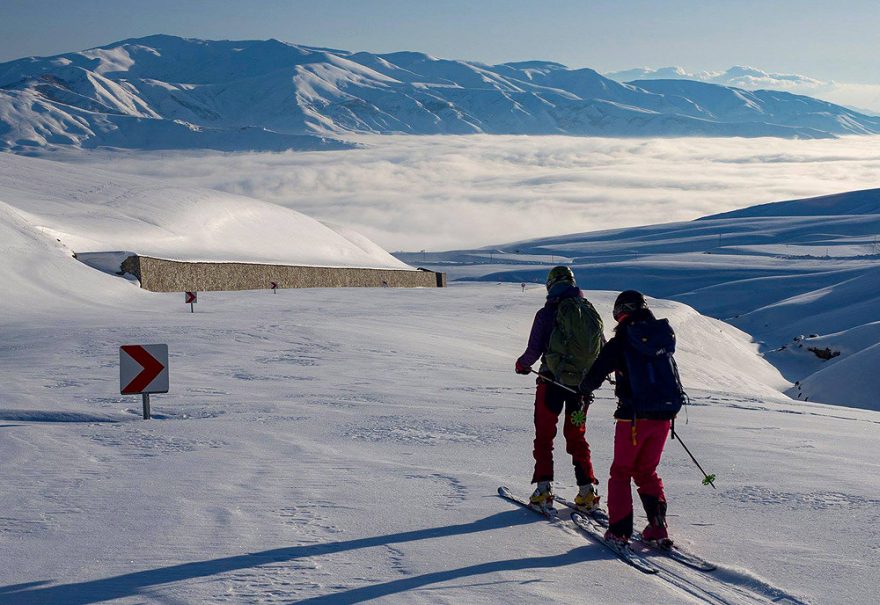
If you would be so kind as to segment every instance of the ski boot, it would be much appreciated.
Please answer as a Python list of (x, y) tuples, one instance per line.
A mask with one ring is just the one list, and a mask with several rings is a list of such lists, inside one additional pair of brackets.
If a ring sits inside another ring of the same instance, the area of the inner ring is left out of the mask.
[(552, 486), (550, 481), (539, 481), (536, 489), (530, 497), (530, 504), (534, 507), (543, 510), (552, 510), (553, 508), (554, 497), (552, 491)]
[(605, 541), (616, 547), (626, 547), (629, 543), (629, 538), (615, 533), (610, 529), (605, 532), (604, 537)]
[(641, 536), (644, 541), (654, 543), (664, 548), (669, 548), (673, 545), (673, 541), (669, 538), (667, 528), (663, 525), (655, 525), (649, 523), (642, 532)]
[(589, 514), (600, 509), (600, 497), (597, 489), (595, 485), (591, 483), (579, 486), (579, 492), (574, 501), (579, 511)]
[(673, 542), (668, 535), (666, 517), (667, 506), (666, 501), (650, 495), (640, 494), (641, 499), (645, 508), (648, 524), (641, 534), (644, 541), (654, 543), (665, 548), (671, 547)]

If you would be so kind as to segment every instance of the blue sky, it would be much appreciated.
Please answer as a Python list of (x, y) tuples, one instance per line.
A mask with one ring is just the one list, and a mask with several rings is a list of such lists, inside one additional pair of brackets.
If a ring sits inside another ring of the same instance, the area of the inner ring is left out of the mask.
[(289, 42), (377, 52), (417, 50), (443, 57), (495, 62), (535, 59), (554, 60), (573, 67), (592, 67), (604, 72), (644, 66), (680, 65), (691, 70), (719, 70), (735, 65), (750, 65), (772, 71), (804, 74), (821, 79), (863, 83), (880, 83), (875, 41), (880, 30), (880, 2), (859, 0), (828, 2), (781, 0), (626, 1), (550, 0), (543, 2), (512, 0), (308, 0), (111, 0), (0, 0), (0, 62), (30, 55), (48, 55), (88, 48), (126, 38), (158, 33), (213, 39), (263, 39), (273, 37)]

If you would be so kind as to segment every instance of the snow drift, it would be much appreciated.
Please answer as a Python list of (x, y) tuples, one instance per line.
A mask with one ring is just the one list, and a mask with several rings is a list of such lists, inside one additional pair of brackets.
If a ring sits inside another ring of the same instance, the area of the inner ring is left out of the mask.
[(75, 252), (134, 250), (141, 254), (186, 261), (229, 261), (292, 264), (315, 266), (408, 269), (408, 267), (362, 236), (342, 226), (339, 232), (294, 210), (243, 196), (205, 189), (169, 187), (157, 180), (141, 177), (121, 176), (98, 170), (83, 169), (45, 160), (0, 154), (0, 199), (13, 200), (19, 213), (38, 229), (56, 239)]

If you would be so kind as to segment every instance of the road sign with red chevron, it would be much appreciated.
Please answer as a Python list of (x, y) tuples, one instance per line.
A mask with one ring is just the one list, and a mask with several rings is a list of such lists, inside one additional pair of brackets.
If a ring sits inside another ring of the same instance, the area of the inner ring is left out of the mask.
[(185, 292), (185, 303), (189, 304), (196, 303), (197, 301), (197, 292), (192, 292), (189, 291)]
[(168, 347), (164, 344), (154, 344), (152, 345), (125, 345), (120, 347), (120, 393), (125, 394), (138, 394), (167, 393), (169, 389), (168, 354)]

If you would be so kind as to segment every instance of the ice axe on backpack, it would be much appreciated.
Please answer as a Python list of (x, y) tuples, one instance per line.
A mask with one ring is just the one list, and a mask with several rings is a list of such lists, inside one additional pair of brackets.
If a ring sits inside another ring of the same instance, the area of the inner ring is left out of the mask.
[[(531, 372), (538, 375), (543, 380), (551, 383), (567, 391), (577, 395), (582, 395), (579, 391), (553, 379), (530, 368)], [(585, 404), (581, 409), (574, 411), (571, 415), (571, 421), (574, 426), (581, 426), (585, 423), (586, 417), (586, 408), (589, 404)]]

